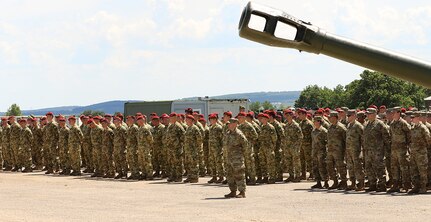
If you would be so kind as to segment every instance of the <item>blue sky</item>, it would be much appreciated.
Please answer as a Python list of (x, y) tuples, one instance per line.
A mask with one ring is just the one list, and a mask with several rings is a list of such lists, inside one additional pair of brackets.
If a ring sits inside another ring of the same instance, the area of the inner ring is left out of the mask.
[[(30, 109), (68, 105), (84, 105), (116, 99), (135, 100), (164, 100), (195, 96), (211, 96), (229, 93), (300, 90), (310, 84), (334, 87), (339, 84), (343, 85), (358, 78), (363, 68), (320, 55), (309, 54), (287, 49), (272, 48), (239, 38), (237, 28), (240, 14), (247, 1), (239, 0), (177, 0), (117, 1), (77, 0), (71, 1), (25, 0), (11, 1), (1, 0), (0, 15), (0, 76), (3, 80), (2, 95), (0, 102), (0, 111), (4, 111), (13, 103), (18, 103), (22, 109)], [(326, 1), (257, 0), (257, 2), (283, 10), (296, 17), (312, 23), (333, 33), (421, 58), (430, 60), (431, 3), (424, 1)]]

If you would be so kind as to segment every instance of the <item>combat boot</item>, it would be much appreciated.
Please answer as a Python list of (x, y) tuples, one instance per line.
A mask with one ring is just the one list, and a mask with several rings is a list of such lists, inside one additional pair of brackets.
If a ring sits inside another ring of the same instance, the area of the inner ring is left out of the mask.
[(277, 182), (283, 182), (283, 177), (279, 177), (274, 180)]
[(167, 182), (173, 182), (175, 180), (171, 178), (169, 178), (168, 177)]
[(363, 191), (364, 189), (364, 180), (359, 180), (359, 182), (356, 189), (354, 190), (357, 191)]
[(150, 181), (154, 180), (155, 179), (151, 176), (147, 176), (145, 180)]
[(268, 177), (264, 177), (261, 183), (268, 183)]
[(113, 178), (116, 179), (120, 179), (124, 176), (123, 175), (122, 173), (118, 173), (118, 175)]
[(355, 178), (351, 178), (350, 181), (351, 181), (351, 185), (347, 186), (346, 191), (349, 191), (357, 189), (356, 188), (356, 179)]
[(224, 181), (224, 177), (220, 177), (217, 181), (214, 182), (218, 184), (219, 184), (223, 182)]
[(249, 183), (248, 181), (247, 185), (256, 185), (256, 181), (255, 177), (251, 177)]
[(187, 178), (182, 182), (184, 183), (188, 183), (192, 180), (188, 178)]
[(182, 177), (179, 177), (175, 179), (174, 182), (182, 182)]
[(12, 167), (11, 171), (14, 172), (18, 171), (17, 167), (13, 166), (15, 167)]
[(306, 180), (306, 172), (302, 172), (301, 176), (299, 177), (301, 181), (302, 180)]
[(159, 171), (158, 171), (154, 173), (153, 176), (154, 177), (159, 177), (160, 175)]
[(276, 183), (276, 179), (272, 179), (272, 178), (268, 180), (267, 184), (275, 184)]
[(426, 194), (427, 193), (427, 189), (425, 186), (420, 188), (418, 193), (421, 194)]
[(340, 190), (346, 190), (347, 188), (347, 181), (345, 180), (341, 180), (341, 181), (338, 186), (337, 189)]
[(197, 178), (193, 179), (190, 179), (189, 182), (192, 183), (198, 183), (199, 179)]
[(337, 189), (338, 188), (338, 184), (339, 184), (337, 179), (335, 179), (333, 185), (327, 189), (330, 189), (328, 190)]
[(323, 188), (320, 180), (318, 181), (317, 182), (315, 185), (311, 186), (311, 189), (322, 189)]
[(72, 171), (74, 172), (70, 173), (70, 176), (80, 176), (83, 174), (79, 171)]
[(386, 187), (389, 188), (391, 188), (392, 187), (394, 183), (393, 184), (393, 179), (389, 179), (386, 183)]
[(258, 177), (256, 181), (256, 183), (257, 183), (261, 184), (263, 181), (262, 177)]
[(401, 192), (406, 193), (404, 192), (408, 192), (408, 190), (412, 188), (411, 183), (403, 183), (403, 186)]
[(416, 186), (412, 187), (414, 188), (409, 191), (408, 190), (408, 194), (414, 194), (419, 193), (420, 189), (419, 190), (419, 186), (414, 185)]
[(295, 177), (292, 181), (293, 183), (297, 183), (301, 182), (301, 179), (299, 177)]
[(162, 172), (160, 177), (163, 179), (167, 177), (166, 173), (164, 172)]
[(226, 179), (222, 181), (222, 184), (227, 184), (228, 183), (227, 179)]
[(23, 173), (33, 172), (34, 171), (30, 168), (25, 168), (22, 170), (22, 174)]
[(328, 180), (325, 180), (323, 188), (325, 189), (329, 189), (329, 185)]
[(292, 182), (293, 178), (293, 176), (289, 175), (289, 177), (283, 181), (286, 183), (291, 182)]
[(237, 198), (245, 198), (246, 196), (245, 195), (245, 191), (241, 191), (238, 195), (234, 196)]
[(207, 183), (211, 184), (216, 182), (217, 181), (217, 177), (212, 177), (212, 179), (207, 182)]
[(370, 182), (370, 185), (368, 189), (366, 189), (366, 192), (370, 192), (378, 190), (377, 189), (377, 185), (375, 184), (371, 184)]
[(397, 180), (395, 181), (394, 182), (392, 186), (387, 192), (387, 193), (400, 192), (399, 186), (399, 182)]
[(225, 198), (235, 198), (236, 196), (236, 192), (234, 191), (232, 191), (228, 194), (224, 195)]
[(377, 192), (387, 192), (386, 184), (385, 183), (381, 183), (379, 184), (378, 185), (376, 191)]
[(53, 170), (52, 169), (48, 169), (45, 173), (46, 174), (53, 174)]

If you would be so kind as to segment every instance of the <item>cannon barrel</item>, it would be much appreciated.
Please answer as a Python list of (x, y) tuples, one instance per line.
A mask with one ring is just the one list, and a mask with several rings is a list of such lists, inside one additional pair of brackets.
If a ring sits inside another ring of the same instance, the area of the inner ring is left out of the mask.
[(239, 35), (244, 38), (270, 46), (290, 48), (317, 54), (322, 54), (342, 60), (396, 77), (430, 88), (431, 88), (431, 63), (409, 56), (397, 53), (364, 43), (352, 40), (329, 33), (310, 23), (302, 21), (282, 11), (254, 3), (249, 2), (242, 13), (239, 25)]

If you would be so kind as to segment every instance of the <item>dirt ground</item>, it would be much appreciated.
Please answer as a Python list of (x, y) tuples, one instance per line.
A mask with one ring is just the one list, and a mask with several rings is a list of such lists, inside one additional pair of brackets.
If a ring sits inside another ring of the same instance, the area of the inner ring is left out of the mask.
[(45, 175), (41, 172), (25, 174), (20, 173), (0, 172), (0, 221), (362, 221), (429, 221), (431, 217), (431, 195), (415, 195), (397, 194), (310, 190), (311, 182), (252, 186), (247, 187), (247, 199), (225, 199), (223, 195), (229, 192), (227, 186), (206, 184), (209, 178), (201, 178), (199, 184), (167, 184), (165, 180), (143, 181), (135, 181), (104, 179), (95, 179), (88, 176), (76, 177), (54, 175)]

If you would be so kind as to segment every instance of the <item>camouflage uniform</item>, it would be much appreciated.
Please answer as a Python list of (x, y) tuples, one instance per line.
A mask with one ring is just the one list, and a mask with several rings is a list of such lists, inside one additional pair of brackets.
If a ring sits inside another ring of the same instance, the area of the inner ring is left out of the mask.
[(72, 125), (69, 131), (68, 147), (70, 164), (70, 169), (75, 173), (80, 173), (81, 169), (81, 146), (83, 138), (83, 135), (79, 127), (75, 125)]
[[(253, 145), (255, 167), (256, 175), (261, 176), (259, 175), (263, 175), (262, 174), (259, 157), (259, 152), (260, 150), (259, 145), (257, 140), (256, 140)], [(257, 123), (254, 121), (251, 122), (257, 133), (259, 135), (261, 131), (261, 126)]]
[(393, 121), (390, 127), (391, 139), (391, 169), (394, 181), (398, 181), (401, 179), (399, 169), (401, 170), (403, 184), (407, 184), (410, 181), (409, 166), (410, 159), (408, 151), (408, 145), (410, 142), (410, 125), (403, 119), (401, 118), (397, 121)]
[[(209, 164), (209, 146), (208, 142), (209, 138), (209, 127), (207, 126), (204, 127), (203, 142), (203, 158), (204, 158), (202, 162), (203, 162), (203, 167), (200, 166), (201, 170), (201, 174), (205, 175), (210, 173)], [(204, 169), (204, 172), (202, 173), (201, 169)]]
[[(431, 144), (429, 144), (429, 146), (427, 148), (428, 164), (428, 186), (431, 186)], [(427, 122), (425, 124), (428, 129), (430, 132), (431, 134), (431, 124)], [(430, 115), (430, 113), (426, 114), (429, 115)]]
[[(203, 145), (204, 145), (202, 141), (201, 146), (202, 146), (199, 150), (199, 161), (198, 159), (199, 165), (199, 174), (203, 176), (207, 175), (206, 174), (206, 170), (205, 159)], [(200, 132), (202, 136), (203, 141), (206, 133), (205, 130), (205, 129), (201, 123), (197, 121), (196, 121), (195, 125), (198, 126)]]
[(50, 122), (52, 123), (47, 123), (47, 124), (44, 128), (44, 134), (43, 139), (44, 143), (43, 148), (45, 166), (48, 172), (52, 172), (56, 159), (56, 151), (58, 143), (59, 134), (58, 131), (58, 127), (56, 122)]
[(142, 173), (143, 177), (148, 179), (152, 178), (153, 174), (152, 158), (151, 153), (152, 148), (154, 143), (153, 136), (151, 132), (151, 127), (146, 125), (139, 127), (138, 136), (138, 164)]
[[(227, 180), (230, 191), (235, 193), (238, 189), (241, 192), (246, 192), (245, 173), (244, 157), (248, 145), (248, 141), (244, 135), (239, 129), (235, 129), (235, 131), (231, 131), (229, 130), (226, 132), (225, 139), (227, 165), (226, 166), (227, 176)], [(274, 145), (276, 139), (274, 137)], [(271, 150), (273, 153), (274, 149)], [(275, 174), (275, 172), (272, 173)]]
[(387, 129), (388, 130), (390, 135), (389, 134), (389, 139), (388, 141), (384, 141), (384, 146), (385, 154), (384, 152), (385, 160), (385, 166), (387, 170), (388, 174), (388, 179), (392, 181), (393, 177), (391, 167), (391, 139), (390, 125), (394, 122), (392, 121), (385, 124), (385, 125)]
[(363, 133), (364, 127), (356, 120), (352, 123), (348, 123), (347, 127), (346, 138), (346, 157), (347, 167), (349, 172), (349, 176), (352, 183), (356, 183), (356, 179), (362, 181), (360, 180), (364, 180), (364, 174), (363, 167), (362, 163), (360, 159), (360, 155), (362, 148), (362, 143)]
[(80, 127), (83, 134), (82, 153), (81, 151), (83, 165), (85, 165), (87, 169), (86, 170), (85, 172), (91, 172), (94, 170), (93, 165), (94, 165), (93, 161), (92, 152), (91, 131), (91, 128), (87, 125), (81, 125)]
[(152, 133), (154, 142), (152, 148), (152, 163), (154, 170), (155, 171), (157, 176), (161, 171), (166, 173), (166, 166), (165, 159), (163, 155), (163, 135), (165, 130), (165, 126), (163, 124), (159, 124), (157, 127), (153, 127)]
[(365, 167), (369, 182), (370, 182), (370, 187), (375, 186), (378, 182), (378, 186), (382, 188), (386, 186), (386, 175), (384, 163), (384, 141), (389, 139), (389, 132), (384, 123), (377, 119), (375, 120), (367, 122), (364, 127), (363, 140), (363, 148), (365, 160)]
[(244, 157), (245, 163), (246, 177), (250, 177), (250, 182), (254, 183), (256, 178), (256, 174), (254, 158), (254, 151), (253, 144), (255, 144), (258, 138), (258, 135), (255, 129), (252, 124), (248, 122), (241, 123), (243, 124), (238, 125), (238, 129), (242, 132), (248, 141), (247, 145), (244, 150)]
[(223, 132), (222, 127), (218, 124), (214, 124), (209, 127), (209, 168), (211, 171), (211, 175), (214, 177), (224, 177), (223, 155), (222, 146), (223, 148)]
[(58, 153), (59, 155), (56, 160), (60, 170), (61, 168), (62, 170), (62, 171), (66, 172), (70, 171), (70, 161), (68, 151), (68, 144), (69, 130), (66, 125), (65, 127), (59, 127), (59, 132), (58, 149)]
[(43, 137), (43, 133), (42, 128), (41, 128), (38, 126), (33, 126), (29, 127), (32, 132), (33, 136), (32, 155), (32, 159), (35, 166), (39, 168), (40, 167), (43, 165), (42, 155)]
[(283, 179), (283, 172), (282, 161), (283, 157), (282, 148), (281, 144), (284, 137), (284, 130), (281, 124), (276, 120), (270, 123), (273, 125), (276, 131), (277, 135), (277, 140), (274, 152), (275, 160), (276, 175), (276, 179), (281, 180)]
[(95, 175), (99, 176), (103, 176), (103, 165), (102, 161), (103, 137), (104, 130), (101, 126), (96, 124), (96, 128), (91, 128), (90, 135), (91, 139), (92, 155), (92, 160), (93, 166), (95, 170)]
[(12, 165), (13, 166), (17, 169), (19, 166), (20, 159), (19, 161), (19, 149), (20, 143), (21, 127), (16, 123), (12, 124), (11, 123), (10, 138), (10, 146)]
[(316, 129), (313, 129), (311, 136), (312, 136), (312, 146), (313, 168), (314, 173), (316, 181), (326, 181), (328, 180), (328, 176), (326, 164), (327, 148), (328, 130), (322, 126)]
[(303, 138), (301, 144), (300, 156), (301, 160), (301, 165), (302, 177), (305, 178), (305, 174), (308, 170), (308, 172), (312, 172), (312, 154), (311, 156), (312, 148), (312, 142), (311, 133), (313, 129), (313, 124), (310, 120), (306, 119), (303, 119), (299, 124), (301, 128), (303, 136)]
[(26, 127), (21, 129), (20, 142), (19, 146), (20, 145), (18, 154), (19, 164), (18, 162), (19, 167), (25, 167), (26, 170), (31, 170), (32, 162), (32, 158), (31, 151), (32, 147), (33, 135), (31, 131), (28, 127)]
[(8, 125), (4, 127), (2, 127), (2, 138), (1, 142), (3, 159), (4, 160), (3, 165), (3, 166), (6, 170), (10, 170), (10, 169), (12, 166), (12, 160), (10, 146), (10, 126)]
[(139, 174), (137, 154), (138, 144), (138, 133), (139, 129), (137, 125), (134, 124), (128, 128), (127, 135), (127, 153), (126, 157), (129, 168), (131, 172), (132, 176), (138, 176)]
[(428, 182), (428, 159), (427, 150), (431, 143), (431, 138), (430, 133), (427, 127), (423, 123), (419, 123), (413, 125), (411, 129), (411, 142), (410, 146), (411, 154), (410, 167), (412, 180), (415, 187), (420, 187), (421, 189), (426, 191), (426, 186)]
[(114, 132), (109, 126), (105, 128), (104, 127), (103, 132), (102, 146), (101, 153), (98, 155), (101, 155), (101, 163), (100, 161), (102, 172), (104, 173), (106, 177), (113, 177), (114, 175), (113, 153), (113, 150)]
[(268, 177), (268, 176), (272, 179), (276, 179), (275, 159), (275, 155), (274, 152), (277, 140), (277, 134), (275, 128), (269, 123), (265, 125), (262, 125), (261, 129), (261, 133), (259, 135), (258, 139), (260, 151), (259, 154), (259, 158), (261, 166), (262, 171), (262, 175), (258, 176)]
[(166, 145), (168, 152), (170, 171), (169, 179), (172, 181), (176, 180), (177, 181), (181, 180), (181, 178), (183, 171), (183, 164), (182, 159), (183, 151), (184, 135), (185, 131), (183, 127), (177, 122), (173, 124), (169, 124), (166, 131)]
[(127, 174), (126, 150), (127, 136), (127, 129), (122, 125), (120, 125), (114, 129), (114, 139), (113, 146), (114, 144), (113, 153), (113, 160), (115, 167), (115, 172), (119, 173), (122, 176), (126, 176)]
[(292, 122), (285, 125), (284, 130), (285, 134), (283, 143), (284, 151), (283, 150), (284, 156), (284, 166), (288, 173), (289, 173), (289, 177), (294, 178), (300, 178), (301, 167), (300, 152), (301, 142), (303, 138), (302, 130), (299, 125), (296, 121), (292, 120)]
[(202, 148), (202, 142), (203, 140), (201, 132), (202, 132), (197, 125), (191, 125), (193, 126), (189, 126), (185, 132), (184, 137), (184, 152), (185, 154), (184, 165), (188, 166), (187, 172), (188, 174), (186, 178), (190, 180), (194, 180), (198, 179), (199, 173), (200, 155)]
[(327, 157), (326, 159), (328, 171), (329, 176), (331, 180), (338, 180), (337, 173), (340, 175), (341, 181), (347, 181), (347, 175), (346, 164), (344, 159), (346, 147), (346, 128), (342, 123), (338, 121), (336, 125), (332, 124), (331, 125), (328, 130), (327, 134), (328, 138), (327, 143)]

